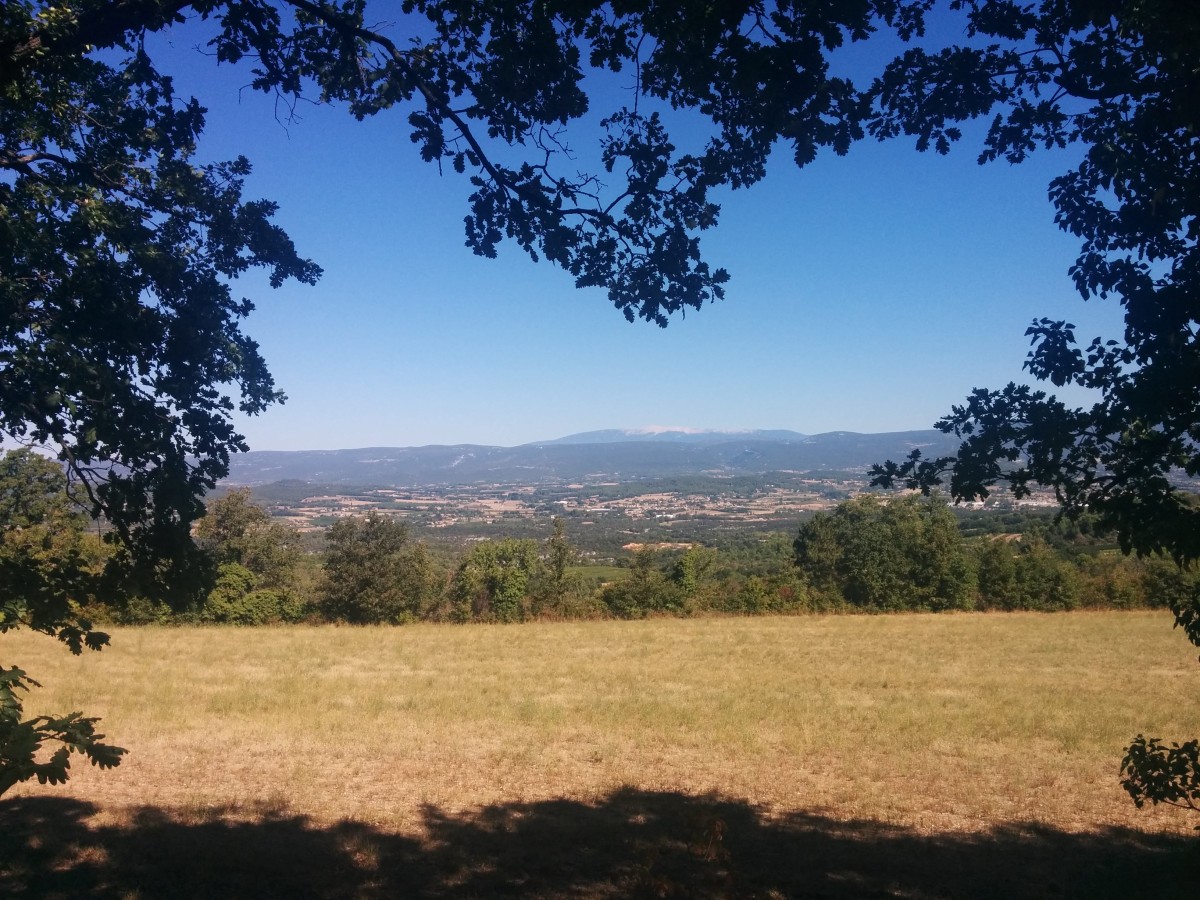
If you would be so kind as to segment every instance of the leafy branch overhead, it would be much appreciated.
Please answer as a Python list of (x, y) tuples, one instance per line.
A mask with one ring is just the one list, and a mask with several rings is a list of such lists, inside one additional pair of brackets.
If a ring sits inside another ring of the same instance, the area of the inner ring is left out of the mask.
[[(66, 480), (59, 465), (27, 450), (11, 451), (0, 457), (0, 634), (22, 627), (56, 638), (75, 654), (104, 647), (109, 638), (80, 613), (80, 604), (93, 598), (101, 582), (98, 549), (84, 531), (86, 520), (66, 492)], [(103, 769), (117, 765), (125, 750), (103, 743), (104, 735), (96, 732), (97, 719), (75, 712), (62, 716), (35, 716), (24, 720), (24, 695), (38, 684), (20, 668), (0, 666), (0, 795), (18, 783), (35, 778), (43, 784), (66, 781), (72, 753), (78, 753)], [(49, 744), (56, 747), (47, 757), (42, 750)]]
[(1167, 552), (1183, 563), (1200, 558), (1200, 510), (1190, 492), (1179, 489), (1185, 477), (1200, 476), (1200, 356), (1196, 341), (1200, 290), (1198, 140), (1200, 81), (1200, 10), (1193, 4), (1163, 0), (1141, 3), (1047, 2), (1023, 11), (999, 3), (963, 2), (975, 35), (998, 41), (984, 49), (933, 56), (914, 49), (892, 65), (881, 97), (893, 110), (879, 122), (878, 134), (916, 133), (919, 144), (954, 137), (946, 123), (967, 114), (983, 114), (999, 104), (979, 159), (1019, 162), (1037, 148), (1078, 144), (1085, 150), (1079, 166), (1052, 181), (1049, 192), (1058, 225), (1081, 240), (1080, 255), (1069, 273), (1084, 300), (1114, 299), (1124, 307), (1125, 334), (1080, 343), (1070, 322), (1040, 319), (1026, 331), (1032, 345), (1024, 367), (1036, 380), (1091, 390), (1092, 405), (1075, 409), (1040, 389), (1011, 384), (999, 390), (977, 389), (936, 426), (964, 440), (957, 456), (925, 461), (916, 453), (909, 460), (875, 467), (876, 483), (928, 490), (946, 480), (955, 499), (985, 498), (993, 485), (1007, 483), (1021, 497), (1032, 482), (1053, 487), (1068, 516), (1095, 512), (1103, 525), (1116, 531), (1126, 552)]
[(1159, 740), (1138, 735), (1126, 752), (1121, 768), (1122, 784), (1139, 809), (1148, 801), (1153, 805), (1163, 803), (1200, 813), (1200, 741), (1193, 740), (1180, 744), (1165, 745)]
[[(126, 751), (122, 748), (103, 743), (104, 734), (96, 733), (95, 726), (99, 719), (86, 717), (77, 712), (61, 717), (40, 716), (21, 721), (22, 704), (19, 692), (39, 685), (17, 667), (6, 669), (0, 666), (0, 796), (17, 784), (35, 778), (41, 784), (58, 784), (67, 781), (71, 754), (78, 753), (100, 768), (114, 768)], [(47, 759), (38, 754), (49, 740), (60, 744)]]
[[(220, 477), (242, 442), (227, 418), (235, 404), (253, 413), (282, 398), (239, 322), (253, 304), (234, 295), (228, 281), (251, 267), (267, 267), (274, 283), (319, 275), (272, 222), (274, 204), (241, 198), (249, 162), (196, 163), (204, 111), (175, 93), (144, 38), (194, 16), (213, 25), (210, 50), (222, 64), (248, 63), (255, 89), (344, 105), (353, 116), (404, 115), (421, 158), (469, 178), (465, 231), (468, 247), (492, 257), (506, 240), (569, 271), (579, 286), (601, 286), (625, 316), (655, 322), (723, 297), (728, 274), (701, 256), (700, 234), (717, 223), (719, 191), (756, 184), (773, 150), (784, 149), (801, 167), (866, 138), (911, 138), (918, 149), (947, 153), (969, 119), (990, 119), (979, 160), (1019, 162), (1040, 148), (1080, 145), (1083, 161), (1049, 186), (1057, 223), (1082, 241), (1071, 277), (1084, 298), (1114, 298), (1126, 308), (1126, 333), (1082, 346), (1068, 322), (1034, 322), (1027, 368), (1035, 378), (1097, 390), (1095, 405), (1077, 410), (1028, 387), (977, 391), (940, 424), (966, 440), (958, 457), (879, 467), (880, 482), (927, 487), (947, 474), (955, 497), (979, 497), (997, 482), (1052, 484), (1069, 511), (1095, 509), (1139, 553), (1164, 548), (1184, 560), (1200, 554), (1198, 515), (1176, 492), (1172, 472), (1200, 473), (1196, 444), (1196, 106), (1200, 13), (1186, 0), (1050, 0), (1022, 5), (996, 0), (868, 0), (853, 4), (652, 2), (587, 3), (576, 0), (410, 0), (383, 10), (359, 0), (88, 0), (56, 6), (25, 0), (0, 13), (1, 164), (3, 209), (4, 391), (0, 427), (17, 437), (57, 446), (125, 538), (153, 536), (157, 551), (179, 551), (183, 523), (200, 514), (196, 495)], [(902, 51), (858, 80), (836, 73), (845, 47), (874, 39)], [(592, 132), (602, 129), (591, 169), (570, 148), (571, 128)], [(623, 88), (605, 93), (606, 74)], [(113, 462), (128, 476), (109, 479)]]

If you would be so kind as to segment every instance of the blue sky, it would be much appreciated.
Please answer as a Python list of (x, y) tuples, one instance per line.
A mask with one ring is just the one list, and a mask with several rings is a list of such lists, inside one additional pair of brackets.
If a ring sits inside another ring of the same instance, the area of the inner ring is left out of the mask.
[[(802, 171), (781, 151), (764, 183), (723, 196), (721, 223), (703, 238), (708, 260), (731, 271), (726, 300), (674, 320), (667, 329), (626, 321), (599, 290), (576, 290), (569, 275), (503, 245), (499, 260), (476, 259), (464, 245), (462, 221), (469, 191), (466, 178), (419, 161), (399, 110), (361, 124), (337, 107), (301, 106), (301, 121), (280, 125), (272, 99), (240, 87), (250, 80), (245, 69), (220, 67), (194, 50), (195, 35), (177, 30), (158, 62), (209, 107), (209, 126), (200, 152), (212, 160), (243, 153), (256, 165), (246, 194), (279, 202), (277, 221), (326, 272), (316, 287), (292, 284), (272, 291), (261, 278), (244, 278), (240, 287), (259, 307), (246, 323), (289, 401), (260, 416), (237, 420), (253, 449), (316, 449), (461, 443), (512, 445), (609, 427), (786, 428), (808, 433), (841, 430), (876, 432), (928, 427), (975, 386), (997, 387), (1024, 378), (1025, 329), (1033, 317), (1069, 318), (1083, 337), (1120, 335), (1119, 308), (1081, 302), (1067, 275), (1078, 245), (1056, 229), (1046, 191), (1048, 180), (1070, 166), (1070, 154), (1044, 153), (1019, 166), (975, 164), (978, 140), (966, 140), (947, 157), (916, 153), (910, 142), (861, 143), (844, 159), (829, 154)], [(580, 148), (597, 138), (585, 127), (571, 136)]]

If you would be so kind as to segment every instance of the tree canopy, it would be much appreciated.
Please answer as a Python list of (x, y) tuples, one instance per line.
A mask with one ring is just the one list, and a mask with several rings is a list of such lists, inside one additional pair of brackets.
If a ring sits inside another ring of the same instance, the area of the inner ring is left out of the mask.
[(407, 524), (372, 510), (366, 517), (342, 517), (325, 532), (329, 549), (325, 564), (325, 579), (321, 591), (321, 605), (326, 615), (336, 620), (359, 624), (398, 624), (417, 618), (436, 594), (438, 578), (423, 544), (410, 542)]
[[(782, 146), (801, 167), (867, 138), (911, 138), (919, 150), (949, 151), (969, 119), (991, 118), (978, 158), (1019, 162), (1041, 147), (1080, 146), (1081, 162), (1050, 185), (1057, 223), (1082, 241), (1071, 277), (1083, 298), (1113, 298), (1125, 308), (1126, 333), (1081, 345), (1068, 321), (1035, 321), (1027, 370), (1037, 380), (1093, 388), (1098, 401), (1078, 410), (1026, 385), (977, 390), (939, 424), (966, 439), (957, 457), (881, 465), (879, 479), (929, 488), (947, 476), (955, 498), (979, 497), (1002, 481), (1021, 494), (1033, 481), (1053, 486), (1069, 512), (1092, 508), (1136, 552), (1165, 550), (1184, 560), (1200, 556), (1199, 512), (1179, 495), (1174, 476), (1200, 474), (1197, 446), (1196, 253), (1196, 130), (1200, 12), (1188, 0), (858, 0), (849, 3), (529, 0), (406, 0), (395, 23), (373, 27), (376, 8), (361, 0), (83, 0), (57, 5), (23, 0), (0, 12), (0, 238), (2, 317), (0, 431), (54, 447), (127, 543), (176, 551), (198, 501), (244, 444), (228, 419), (235, 405), (253, 413), (282, 398), (239, 320), (253, 308), (229, 283), (251, 267), (265, 267), (274, 283), (319, 275), (271, 220), (274, 204), (241, 197), (248, 160), (197, 164), (204, 113), (195, 101), (177, 96), (143, 39), (192, 15), (215, 24), (210, 50), (221, 63), (249, 62), (252, 86), (291, 99), (304, 96), (345, 106), (354, 117), (402, 114), (421, 158), (469, 178), (465, 236), (473, 251), (491, 257), (506, 240), (571, 272), (579, 286), (602, 286), (624, 316), (656, 322), (723, 296), (728, 274), (701, 256), (699, 235), (719, 220), (714, 190), (761, 181), (771, 153)], [(568, 127), (600, 112), (599, 170), (580, 172)], [(840, 73), (839, 52), (866, 40), (881, 44), (887, 62), (854, 78)], [(630, 85), (611, 109), (596, 110), (595, 73), (616, 73)], [(708, 125), (698, 147), (677, 147), (669, 128), (687, 111)]]
[(814, 589), (839, 593), (849, 605), (867, 610), (914, 609), (940, 610), (969, 608), (972, 574), (956, 520), (942, 499), (895, 498), (886, 503), (871, 494), (841, 504), (831, 513), (818, 513), (801, 527), (794, 543), (796, 563), (805, 571)]

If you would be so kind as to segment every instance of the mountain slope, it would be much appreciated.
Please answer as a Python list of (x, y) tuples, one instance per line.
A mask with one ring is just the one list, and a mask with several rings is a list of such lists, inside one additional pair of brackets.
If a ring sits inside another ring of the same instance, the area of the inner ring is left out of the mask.
[(706, 444), (751, 440), (804, 441), (808, 436), (797, 432), (786, 430), (757, 430), (731, 431), (660, 427), (634, 429), (611, 429), (579, 433), (547, 441), (533, 442), (533, 445), (599, 444), (625, 442), (664, 442)]
[(807, 472), (860, 470), (884, 459), (898, 459), (919, 446), (928, 456), (952, 452), (957, 442), (935, 430), (876, 434), (838, 432), (809, 436), (783, 431), (789, 438), (763, 437), (769, 431), (744, 434), (712, 433), (712, 439), (637, 439), (631, 436), (622, 439), (575, 441), (571, 438), (507, 448), (473, 445), (349, 449), (328, 451), (253, 451), (233, 457), (227, 484), (251, 485), (290, 480), (365, 487), (407, 487), (493, 483), (566, 483), (588, 481), (622, 481), (691, 474), (747, 474), (781, 470)]

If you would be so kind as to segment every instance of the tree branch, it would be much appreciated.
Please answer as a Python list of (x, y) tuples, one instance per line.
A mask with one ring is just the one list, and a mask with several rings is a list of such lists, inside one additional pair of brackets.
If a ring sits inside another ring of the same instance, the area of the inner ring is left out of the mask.
[(192, 5), (192, 0), (114, 0), (109, 3), (78, 12), (74, 15), (73, 27), (63, 27), (61, 20), (45, 25), (20, 38), (0, 44), (0, 85), (7, 85), (19, 79), (26, 68), (43, 52), (52, 51), (57, 54), (83, 53), (88, 47), (107, 48), (120, 45), (127, 34), (147, 30), (156, 31), (178, 18), (183, 10)]

